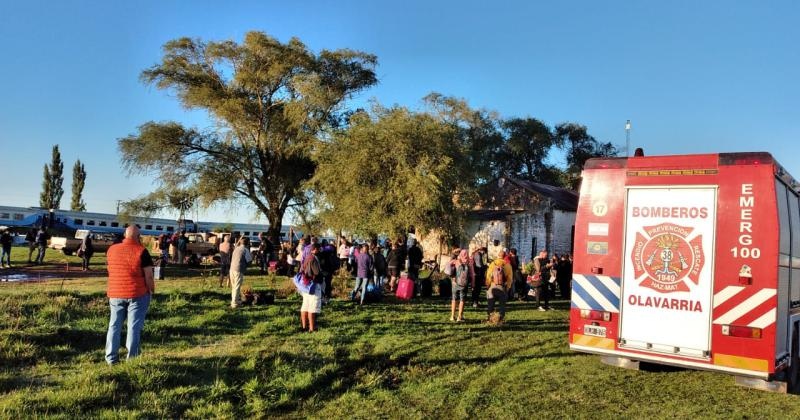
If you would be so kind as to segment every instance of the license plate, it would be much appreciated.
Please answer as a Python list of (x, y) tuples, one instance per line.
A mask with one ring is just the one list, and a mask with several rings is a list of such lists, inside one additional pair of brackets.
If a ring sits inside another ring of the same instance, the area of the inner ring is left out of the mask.
[(606, 337), (606, 327), (585, 325), (587, 326), (584, 326), (584, 334), (587, 335), (601, 337)]

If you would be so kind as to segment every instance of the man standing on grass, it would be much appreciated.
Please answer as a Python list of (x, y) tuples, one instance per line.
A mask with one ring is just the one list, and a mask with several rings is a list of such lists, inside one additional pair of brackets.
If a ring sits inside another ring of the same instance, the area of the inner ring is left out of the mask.
[(229, 274), (232, 289), (231, 296), (231, 308), (238, 308), (241, 304), (241, 289), (245, 272), (247, 267), (252, 260), (252, 255), (250, 251), (250, 241), (248, 237), (243, 236), (239, 240), (235, 248), (232, 253)]
[(127, 318), (127, 332), (126, 347), (128, 351), (126, 358), (130, 359), (140, 354), (140, 338), (146, 315), (155, 286), (153, 275), (153, 263), (150, 255), (140, 243), (140, 233), (138, 228), (134, 225), (126, 228), (125, 237), (121, 243), (113, 245), (107, 250), (108, 278), (108, 286), (107, 295), (109, 299), (110, 311), (110, 318), (105, 351), (105, 358), (108, 364), (118, 363), (119, 359), (118, 353), (120, 345), (120, 338), (123, 321)]

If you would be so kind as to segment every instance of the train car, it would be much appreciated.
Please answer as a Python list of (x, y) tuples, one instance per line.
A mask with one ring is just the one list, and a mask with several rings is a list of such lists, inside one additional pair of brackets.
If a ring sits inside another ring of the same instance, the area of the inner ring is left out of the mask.
[(800, 223), (799, 184), (767, 153), (759, 152), (596, 159), (589, 160), (584, 167), (575, 231), (573, 290), (571, 300), (569, 343), (571, 350), (601, 355), (604, 362), (622, 367), (637, 368), (640, 361), (734, 374), (738, 384), (780, 392), (800, 392)]

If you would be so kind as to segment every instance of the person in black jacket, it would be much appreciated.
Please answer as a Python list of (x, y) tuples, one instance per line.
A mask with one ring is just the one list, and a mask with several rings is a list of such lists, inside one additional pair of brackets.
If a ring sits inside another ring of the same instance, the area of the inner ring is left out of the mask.
[(84, 237), (80, 246), (79, 251), (80, 255), (82, 258), (82, 271), (88, 271), (89, 269), (90, 259), (92, 258), (94, 251), (91, 235), (92, 234), (88, 233)]
[(571, 299), (572, 263), (569, 254), (561, 254), (556, 270), (556, 281), (562, 298), (567, 299)]
[(4, 260), (6, 260), (6, 267), (11, 269), (11, 250), (13, 242), (13, 238), (6, 227), (0, 234), (0, 245), (1, 249), (0, 256), (0, 268), (2, 268)]

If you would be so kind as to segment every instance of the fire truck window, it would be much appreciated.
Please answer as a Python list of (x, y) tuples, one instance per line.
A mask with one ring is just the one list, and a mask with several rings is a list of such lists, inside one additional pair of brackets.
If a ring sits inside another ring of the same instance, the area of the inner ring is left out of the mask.
[(788, 190), (789, 213), (790, 217), (792, 243), (791, 252), (793, 258), (797, 258), (800, 257), (800, 210), (798, 207), (798, 197), (790, 190)]
[(790, 229), (789, 212), (787, 198), (787, 191), (785, 186), (783, 183), (776, 179), (776, 200), (778, 209), (780, 233), (780, 242), (779, 253), (786, 255), (791, 255), (790, 250)]

